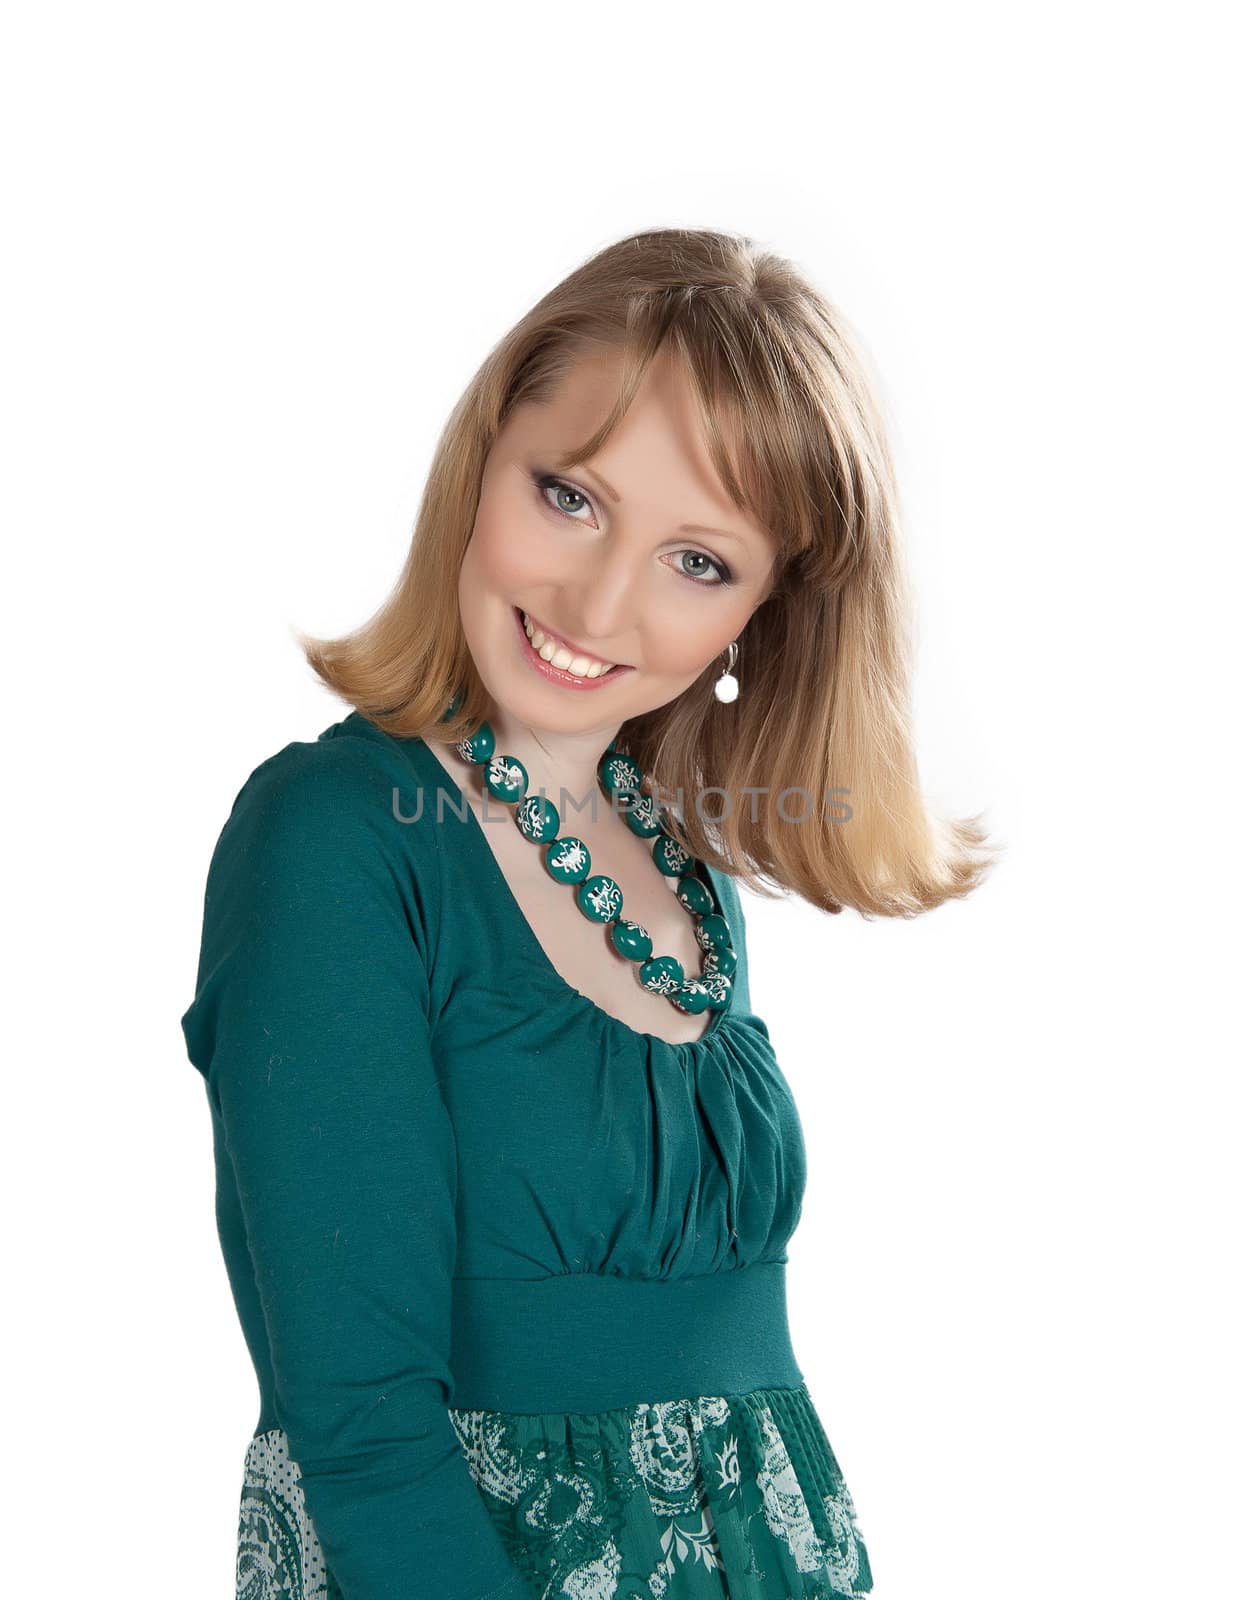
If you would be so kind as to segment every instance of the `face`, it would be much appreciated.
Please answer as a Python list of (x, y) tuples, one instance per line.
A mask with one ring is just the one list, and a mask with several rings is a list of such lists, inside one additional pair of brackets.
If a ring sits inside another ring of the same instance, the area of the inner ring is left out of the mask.
[[(487, 460), (473, 532), (461, 569), (459, 591), (462, 624), (477, 670), (496, 704), (530, 727), (571, 733), (609, 727), (675, 699), (707, 669), (721, 670), (727, 648), (771, 589), (776, 548), (769, 534), (730, 502), (712, 466), (688, 381), (664, 350), (654, 360), (625, 418), (594, 459), (560, 474), (558, 455), (583, 442), (608, 413), (617, 395), (619, 357), (609, 353), (582, 358), (547, 403), (517, 407), (497, 437)], [(587, 656), (616, 667), (602, 676), (578, 677), (567, 666)], [(528, 639), (522, 612), (547, 636)], [(535, 664), (549, 655), (549, 671)]]

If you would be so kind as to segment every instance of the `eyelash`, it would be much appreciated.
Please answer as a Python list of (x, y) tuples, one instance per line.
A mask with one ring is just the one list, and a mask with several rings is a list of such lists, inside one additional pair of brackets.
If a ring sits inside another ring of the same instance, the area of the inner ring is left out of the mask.
[[(590, 497), (577, 487), (556, 475), (535, 471), (530, 475), (545, 505), (567, 520), (578, 521), (581, 520), (545, 499), (546, 491), (552, 489), (565, 489), (577, 495), (591, 507), (592, 503)], [(719, 575), (718, 580), (710, 581), (680, 570), (680, 575), (689, 581), (703, 587), (719, 587), (732, 584), (735, 580), (726, 565), (702, 550), (692, 552), (702, 555), (713, 564)]]

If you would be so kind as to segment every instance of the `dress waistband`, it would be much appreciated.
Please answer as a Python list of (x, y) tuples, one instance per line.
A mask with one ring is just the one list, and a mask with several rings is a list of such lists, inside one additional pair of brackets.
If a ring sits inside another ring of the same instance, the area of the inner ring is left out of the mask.
[(794, 1357), (787, 1317), (784, 1262), (761, 1262), (745, 1267), (677, 1279), (638, 1279), (598, 1273), (566, 1273), (540, 1279), (454, 1278), (452, 1288), (452, 1407), (529, 1413), (590, 1412), (700, 1395), (735, 1395), (762, 1388), (797, 1387), (804, 1381)]

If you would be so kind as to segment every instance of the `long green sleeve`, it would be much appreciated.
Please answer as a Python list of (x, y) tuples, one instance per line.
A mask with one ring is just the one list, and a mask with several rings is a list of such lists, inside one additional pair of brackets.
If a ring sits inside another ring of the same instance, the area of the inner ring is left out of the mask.
[(526, 1592), (481, 1500), (448, 1417), (452, 1277), (456, 1256), (456, 1145), (433, 1056), (429, 978), (442, 890), (432, 834), (392, 822), (390, 779), (362, 741), (289, 745), (255, 771), (238, 796), (209, 866), (196, 997), (181, 1021), (191, 1061), (202, 1073), (230, 1165), (267, 1341), (276, 1406), (327, 1561), (347, 1600), (514, 1600)]

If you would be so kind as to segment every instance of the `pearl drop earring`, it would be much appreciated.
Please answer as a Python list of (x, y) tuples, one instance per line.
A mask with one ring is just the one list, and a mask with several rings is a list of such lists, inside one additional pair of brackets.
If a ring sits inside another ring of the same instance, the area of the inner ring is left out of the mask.
[(737, 657), (737, 643), (732, 641), (728, 648), (728, 656), (725, 673), (714, 682), (714, 694), (718, 701), (728, 704), (733, 702), (739, 695), (739, 684), (732, 671)]

